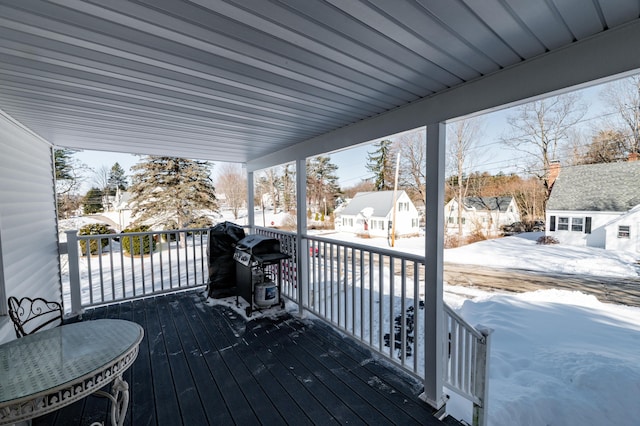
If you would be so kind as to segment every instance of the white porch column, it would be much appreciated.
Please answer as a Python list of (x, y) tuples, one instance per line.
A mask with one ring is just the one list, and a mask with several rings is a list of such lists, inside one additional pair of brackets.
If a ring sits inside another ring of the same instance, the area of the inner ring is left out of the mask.
[(254, 171), (247, 171), (247, 215), (248, 225), (252, 231), (255, 226), (255, 220), (254, 185)]
[(83, 311), (81, 301), (80, 277), (79, 268), (79, 261), (78, 238), (77, 239), (78, 231), (76, 230), (66, 230), (67, 244), (67, 249), (69, 276), (71, 307), (71, 316), (82, 316)]
[(307, 227), (306, 204), (306, 159), (296, 159), (296, 218), (297, 230), (296, 249), (297, 257), (296, 261), (297, 267), (297, 299), (300, 316), (303, 314), (303, 307), (308, 301), (308, 264), (309, 256), (306, 247), (306, 243), (302, 241), (306, 235)]
[(444, 352), (445, 344), (444, 339), (443, 296), (443, 259), (444, 237), (444, 196), (446, 135), (444, 122), (427, 125), (426, 172), (426, 198), (425, 271), (425, 340), (426, 344), (425, 361), (425, 378), (423, 399), (436, 408), (440, 408), (445, 402), (443, 394), (443, 378)]

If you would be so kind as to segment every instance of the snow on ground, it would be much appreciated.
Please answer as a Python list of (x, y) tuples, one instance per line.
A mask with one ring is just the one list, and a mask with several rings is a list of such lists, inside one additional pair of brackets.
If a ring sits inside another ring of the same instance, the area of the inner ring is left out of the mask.
[[(488, 423), (492, 426), (594, 425), (634, 426), (640, 424), (640, 308), (602, 303), (594, 297), (578, 292), (559, 290), (545, 290), (519, 294), (483, 291), (478, 289), (448, 286), (445, 282), (445, 301), (472, 324), (493, 328), (490, 357)], [(463, 247), (445, 250), (445, 261), (490, 266), (580, 274), (626, 277), (639, 276), (637, 258), (624, 253), (591, 248), (560, 245), (538, 245), (534, 242), (540, 234), (531, 233), (480, 242)], [(424, 238), (398, 239), (394, 248), (390, 248), (386, 239), (360, 239), (350, 235), (334, 233), (326, 236), (352, 242), (419, 254), (423, 253)], [(453, 416), (471, 422), (469, 405), (454, 395), (446, 407)]]

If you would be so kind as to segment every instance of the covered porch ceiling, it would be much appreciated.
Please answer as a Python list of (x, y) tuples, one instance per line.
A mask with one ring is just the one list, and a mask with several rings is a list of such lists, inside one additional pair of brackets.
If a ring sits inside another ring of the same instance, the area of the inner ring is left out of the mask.
[(640, 68), (637, 42), (640, 38), (640, 2), (636, 0), (241, 0), (0, 0), (0, 109), (55, 146), (79, 149), (175, 156), (246, 164), (253, 170), (353, 145), (407, 129), (491, 108)]

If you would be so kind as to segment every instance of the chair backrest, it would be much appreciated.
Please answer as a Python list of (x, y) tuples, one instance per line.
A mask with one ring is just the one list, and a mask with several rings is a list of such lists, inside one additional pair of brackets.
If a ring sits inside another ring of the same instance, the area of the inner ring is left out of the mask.
[(17, 338), (34, 333), (46, 327), (61, 325), (63, 320), (63, 311), (60, 303), (47, 301), (42, 298), (36, 298), (32, 299), (25, 297), (19, 300), (12, 296), (8, 298), (9, 312), (9, 316), (13, 322)]

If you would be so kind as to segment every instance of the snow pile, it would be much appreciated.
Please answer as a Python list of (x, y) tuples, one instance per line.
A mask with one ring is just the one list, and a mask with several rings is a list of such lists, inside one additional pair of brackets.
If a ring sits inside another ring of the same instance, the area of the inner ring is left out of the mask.
[[(640, 406), (637, 402), (640, 390), (640, 309), (601, 303), (595, 297), (576, 292), (553, 290), (546, 290), (516, 295), (488, 294), (464, 301), (458, 311), (471, 324), (481, 324), (493, 329), (490, 363), (489, 424), (493, 426), (532, 425), (637, 425), (640, 417)], [(448, 411), (456, 416), (455, 410), (461, 410), (455, 399), (448, 406)], [(459, 417), (468, 418), (468, 414), (460, 412)]]
[(453, 249), (445, 249), (444, 258), (445, 262), (473, 264), (496, 267), (509, 268), (561, 273), (620, 277), (637, 276), (639, 271), (637, 258), (626, 252), (571, 246), (558, 244), (552, 245), (538, 245), (535, 240), (544, 233), (525, 233), (520, 235), (483, 241)]

